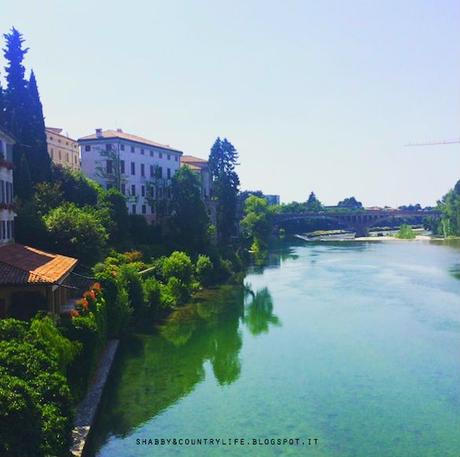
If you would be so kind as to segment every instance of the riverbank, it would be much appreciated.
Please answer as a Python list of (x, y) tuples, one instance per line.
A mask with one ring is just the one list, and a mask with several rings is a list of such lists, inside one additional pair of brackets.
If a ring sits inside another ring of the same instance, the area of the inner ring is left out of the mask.
[(77, 407), (74, 423), (74, 427), (72, 431), (72, 443), (70, 453), (75, 457), (81, 457), (85, 451), (85, 447), (95, 419), (103, 392), (119, 345), (119, 340), (112, 340), (107, 343), (106, 348), (101, 356), (97, 370), (93, 381), (88, 391), (86, 396), (83, 400)]

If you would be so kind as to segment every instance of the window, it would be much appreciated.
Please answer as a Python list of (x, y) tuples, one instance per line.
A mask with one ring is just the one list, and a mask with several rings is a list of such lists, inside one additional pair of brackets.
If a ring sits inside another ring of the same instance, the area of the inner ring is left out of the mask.
[(136, 206), (134, 203), (132, 206), (132, 214), (136, 214)]
[(76, 165), (78, 163), (78, 159), (76, 155), (75, 154), (74, 161)]
[(178, 161), (178, 157), (176, 154), (175, 159), (176, 163)]
[(106, 151), (108, 152), (112, 150), (112, 144), (108, 143), (104, 146), (106, 146)]
[(162, 178), (163, 176), (162, 169), (163, 168), (159, 166), (158, 168), (157, 166), (157, 176), (158, 178)]
[(5, 239), (6, 239), (6, 221), (2, 221), (2, 238)]
[(51, 137), (50, 135), (49, 140), (52, 141), (53, 139), (52, 135)]
[(150, 177), (153, 178), (154, 176), (154, 166), (152, 165), (150, 165)]
[(120, 150), (123, 151), (125, 150), (125, 145), (124, 144), (120, 144)]
[(141, 196), (144, 197), (145, 197), (145, 187), (143, 184), (141, 187)]
[(132, 185), (131, 186), (131, 195), (134, 196), (136, 195), (136, 188), (134, 184)]
[(135, 147), (134, 146), (130, 146), (132, 147), (130, 148), (132, 153), (136, 152), (135, 151)]
[(85, 151), (87, 152), (91, 151), (91, 146), (89, 145), (85, 145)]
[(144, 148), (140, 148), (142, 149), (140, 151), (143, 156), (144, 154)]
[(121, 186), (121, 192), (124, 196), (126, 192), (126, 187), (125, 183), (122, 183)]
[(66, 153), (66, 161), (69, 162), (70, 162), (69, 157), (69, 153)]
[(170, 160), (171, 157), (169, 153), (167, 156), (167, 160)]
[(61, 150), (58, 151), (59, 160), (63, 159), (62, 158), (61, 154)]
[(145, 165), (143, 164), (141, 164), (141, 176), (144, 177), (145, 175)]
[(121, 173), (123, 173), (124, 175), (125, 171), (125, 162), (126, 161), (122, 160), (120, 162), (120, 169)]
[(159, 152), (159, 158), (161, 159), (163, 156), (162, 152)]
[(50, 154), (52, 159), (54, 159), (54, 152), (53, 148), (50, 148)]
[(108, 174), (112, 174), (113, 172), (113, 164), (112, 160), (107, 160), (106, 163), (106, 173)]
[(131, 175), (135, 175), (135, 163), (133, 162), (131, 162)]
[(167, 178), (170, 179), (171, 177), (171, 169), (169, 168), (167, 168)]
[(152, 150), (150, 150), (150, 157), (153, 157), (154, 155), (154, 151)]
[(2, 179), (0, 182), (0, 201), (1, 203), (5, 203), (5, 183)]
[(142, 214), (146, 214), (146, 205), (142, 205)]

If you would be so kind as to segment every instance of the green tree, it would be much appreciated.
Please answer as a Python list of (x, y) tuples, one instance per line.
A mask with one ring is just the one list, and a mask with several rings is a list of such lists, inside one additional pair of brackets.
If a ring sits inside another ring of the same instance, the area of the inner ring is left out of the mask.
[(208, 240), (208, 232), (209, 220), (203, 200), (201, 198), (201, 192), (200, 183), (197, 176), (187, 165), (179, 169), (173, 177), (171, 186), (172, 196), (170, 204), (171, 212), (171, 225), (170, 223), (171, 234), (174, 239), (179, 241), (180, 245), (192, 252), (198, 252), (206, 247)]
[(444, 236), (460, 236), (460, 179), (454, 187), (446, 194), (443, 197), (438, 203), (438, 207), (442, 213), (441, 221), (435, 231), (439, 232)]
[(352, 197), (346, 198), (343, 200), (339, 202), (337, 206), (341, 208), (352, 209), (359, 209), (363, 208), (363, 206), (361, 202), (357, 201), (355, 197), (353, 195)]
[(105, 251), (108, 235), (98, 212), (98, 211), (88, 207), (80, 208), (72, 203), (66, 203), (49, 212), (44, 218), (45, 225), (52, 241), (52, 246), (56, 252), (79, 258), (82, 263), (91, 265), (101, 258)]
[(235, 170), (238, 158), (238, 153), (234, 146), (226, 139), (217, 138), (211, 149), (209, 160), (209, 166), (212, 183), (212, 198), (216, 203), (217, 232), (218, 240), (221, 244), (227, 244), (236, 230), (238, 189), (240, 183), (238, 175)]
[(322, 211), (323, 207), (321, 203), (317, 198), (314, 192), (311, 192), (308, 198), (305, 207), (306, 205), (306, 211), (317, 212)]
[(245, 215), (241, 222), (241, 226), (245, 235), (253, 241), (252, 248), (255, 252), (259, 252), (267, 247), (268, 241), (272, 231), (273, 226), (272, 221), (272, 213), (270, 207), (265, 199), (253, 195), (246, 199), (244, 211)]
[(41, 182), (36, 185), (32, 200), (36, 210), (38, 214), (43, 215), (47, 214), (51, 210), (61, 205), (64, 201), (64, 196), (59, 183), (45, 182)]
[(176, 277), (183, 283), (187, 285), (191, 282), (193, 271), (193, 266), (192, 262), (190, 258), (185, 252), (175, 251), (168, 257), (164, 259), (162, 268), (164, 278)]
[(109, 213), (109, 217), (112, 222), (109, 234), (110, 245), (119, 248), (128, 248), (131, 243), (129, 227), (130, 227), (130, 221), (125, 196), (121, 192), (114, 188), (112, 188), (107, 191), (101, 192), (99, 195), (98, 207), (107, 209)]
[(399, 230), (396, 235), (397, 238), (404, 239), (413, 239), (417, 236), (411, 226), (406, 224), (402, 224), (399, 229)]
[[(42, 108), (38, 93), (35, 75), (31, 74), (31, 80), (26, 82), (23, 61), (28, 49), (23, 47), (24, 40), (21, 33), (13, 27), (10, 32), (4, 35), (5, 41), (4, 56), (7, 61), (6, 74), (7, 88), (5, 94), (5, 124), (16, 140), (13, 151), (15, 167), (15, 177), (14, 182), (16, 195), (21, 198), (27, 199), (31, 193), (30, 187), (22, 180), (27, 173), (20, 169), (27, 163), (33, 184), (50, 178), (50, 159), (47, 151)], [(24, 155), (26, 161), (22, 160)]]
[(214, 279), (214, 267), (212, 262), (208, 256), (203, 255), (199, 255), (196, 262), (195, 269), (195, 273), (197, 278), (202, 285), (206, 287), (212, 284)]
[(48, 153), (43, 109), (39, 94), (36, 78), (32, 70), (27, 86), (28, 96), (28, 107), (29, 141), (31, 148), (31, 153), (28, 158), (33, 176), (33, 180), (35, 183), (51, 179), (51, 160)]

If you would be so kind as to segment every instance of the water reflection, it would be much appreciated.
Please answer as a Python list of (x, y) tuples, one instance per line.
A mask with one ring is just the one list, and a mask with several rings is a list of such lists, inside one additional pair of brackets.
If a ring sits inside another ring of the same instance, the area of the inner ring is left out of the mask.
[(269, 331), (270, 325), (275, 326), (281, 326), (281, 322), (277, 316), (273, 314), (273, 301), (269, 291), (266, 287), (254, 293), (247, 294), (251, 297), (251, 301), (245, 306), (245, 310), (243, 318), (243, 321), (253, 335), (258, 335), (262, 333), (266, 333)]
[(280, 321), (273, 313), (273, 301), (267, 287), (254, 293), (242, 287), (226, 286), (216, 290), (203, 292), (196, 302), (174, 311), (154, 335), (135, 335), (123, 342), (103, 401), (88, 455), (94, 455), (110, 436), (126, 437), (135, 429), (167, 409), (192, 392), (197, 384), (205, 379), (205, 363), (209, 362), (216, 380), (221, 387), (237, 381), (242, 371), (240, 356), (242, 345), (241, 323), (247, 326), (251, 334), (258, 335), (269, 331), (270, 326), (280, 326)]

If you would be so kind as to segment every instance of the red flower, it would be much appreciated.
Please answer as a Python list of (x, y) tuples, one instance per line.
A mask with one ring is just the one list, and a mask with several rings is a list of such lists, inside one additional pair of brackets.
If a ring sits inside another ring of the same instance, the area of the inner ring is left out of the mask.
[(84, 298), (80, 301), (80, 305), (84, 308), (82, 309), (88, 310), (89, 306), (89, 304), (86, 298)]
[(101, 291), (101, 286), (99, 282), (95, 282), (91, 287), (92, 290), (97, 291)]
[(74, 318), (72, 317), (76, 317), (80, 316), (80, 314), (77, 310), (73, 309), (72, 309), (70, 313), (71, 317)]

